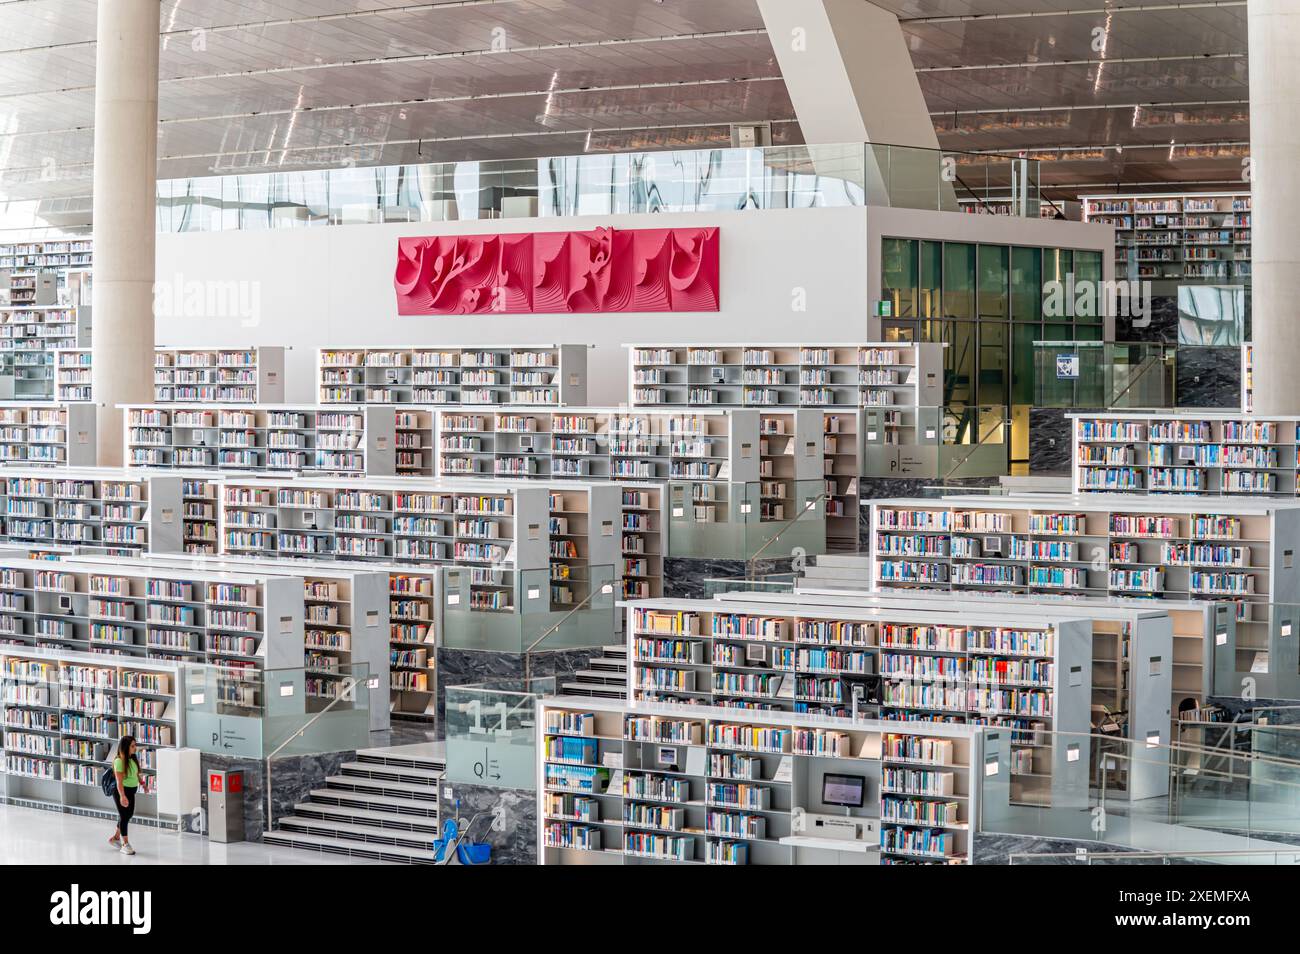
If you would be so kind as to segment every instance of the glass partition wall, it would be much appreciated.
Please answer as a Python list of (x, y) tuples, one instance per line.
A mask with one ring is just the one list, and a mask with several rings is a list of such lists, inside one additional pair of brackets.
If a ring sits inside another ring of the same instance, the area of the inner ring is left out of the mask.
[(1007, 442), (1012, 473), (1024, 473), (1028, 463), (1029, 411), (1035, 400), (1035, 341), (1101, 341), (1104, 333), (1103, 314), (1095, 296), (1088, 300), (1072, 292), (1103, 280), (1101, 251), (923, 240), (887, 237), (882, 240), (882, 296), (888, 303), (889, 314), (880, 321), (884, 341), (945, 342), (944, 404), (946, 433), (952, 443), (974, 442), (977, 436), (961, 432), (969, 423), (968, 407), (1005, 406), (1007, 410)]

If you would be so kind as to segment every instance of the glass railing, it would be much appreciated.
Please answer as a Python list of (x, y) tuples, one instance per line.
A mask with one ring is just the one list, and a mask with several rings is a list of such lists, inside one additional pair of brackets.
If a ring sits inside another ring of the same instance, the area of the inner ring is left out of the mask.
[(1300, 864), (1300, 850), (1275, 850), (1265, 849), (1214, 851), (1177, 851), (1155, 852), (1129, 851), (1091, 851), (1084, 849), (1070, 853), (1011, 853), (1007, 863), (1014, 865), (1074, 865), (1097, 866), (1138, 865), (1295, 865)]
[(616, 602), (620, 596), (620, 579), (616, 567), (610, 564), (573, 566), (558, 562), (552, 567), (529, 570), (488, 570), (459, 566), (441, 567), (442, 631), (441, 646), (452, 649), (519, 653), (593, 647), (611, 644), (617, 629)]
[(303, 668), (234, 670), (229, 667), (200, 664), (185, 665), (185, 745), (213, 754), (256, 759), (352, 750), (368, 745), (372, 691), (383, 695), (387, 690), (363, 663), (341, 665), (326, 671)]
[(977, 774), (981, 832), (1044, 838), (1067, 838), (1095, 846), (1156, 852), (1232, 852), (1262, 848), (1300, 847), (1300, 761), (1275, 755), (1269, 750), (1280, 745), (1278, 727), (1252, 727), (1193, 739), (1182, 733), (1181, 741), (1134, 740), (1113, 736), (995, 729), (986, 734), (984, 767)]
[(825, 478), (799, 480), (775, 477), (758, 481), (729, 483), (711, 480), (672, 480), (668, 482), (668, 556), (740, 561), (785, 559), (796, 553), (814, 555), (826, 552), (826, 506), (829, 495)]
[(721, 594), (741, 592), (774, 593), (793, 593), (799, 579), (794, 573), (779, 573), (745, 577), (710, 577), (703, 580), (703, 598), (710, 599)]
[(555, 693), (555, 678), (497, 681), (448, 687), (446, 691), (446, 771), (444, 777), (447, 782), (529, 790), (535, 789), (537, 767), (536, 736), (536, 705), (539, 697)]
[(311, 227), (333, 225), (668, 212), (707, 212), (804, 208), (881, 206), (960, 211), (959, 199), (996, 197), (1018, 215), (1037, 218), (1039, 202), (1038, 162), (1034, 160), (878, 144), (854, 143), (592, 154), (515, 160), (450, 162), (378, 167), (322, 169), (164, 180), (158, 183), (158, 228), (164, 232)]
[(1086, 341), (1036, 341), (1034, 345), (1034, 407), (1131, 410), (1173, 408), (1176, 400), (1176, 347), (1162, 342), (1125, 343)]

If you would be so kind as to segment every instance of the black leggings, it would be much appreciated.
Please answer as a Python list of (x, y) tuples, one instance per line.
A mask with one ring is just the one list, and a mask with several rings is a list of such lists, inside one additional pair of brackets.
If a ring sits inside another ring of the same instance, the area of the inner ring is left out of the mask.
[(135, 807), (137, 787), (130, 787), (123, 785), (120, 790), (125, 793), (127, 804), (123, 806), (119, 797), (114, 799), (119, 817), (118, 833), (124, 840), (128, 838), (128, 825), (135, 812)]

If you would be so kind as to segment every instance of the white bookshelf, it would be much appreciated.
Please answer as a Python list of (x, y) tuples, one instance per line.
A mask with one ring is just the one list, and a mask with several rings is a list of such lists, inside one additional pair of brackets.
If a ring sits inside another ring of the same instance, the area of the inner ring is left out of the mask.
[[(542, 864), (857, 864), (972, 864), (972, 837), (980, 810), (973, 767), (983, 763), (983, 730), (970, 726), (828, 719), (700, 706), (691, 709), (559, 696), (539, 701), (537, 715), (539, 855)], [(850, 807), (822, 803), (827, 775), (847, 776), (861, 785), (861, 805)], [(833, 820), (835, 836), (820, 827), (822, 820)]]
[(126, 733), (135, 736), (140, 767), (139, 812), (142, 817), (158, 818), (159, 752), (181, 745), (184, 737), (184, 708), (180, 701), (185, 672), (173, 663), (122, 659), (103, 655), (0, 644), (0, 712), (3, 718), (4, 800), (11, 804), (110, 817), (116, 814), (99, 789), (99, 774), (112, 763), (118, 739)]
[(3, 539), (9, 543), (56, 552), (98, 550), (121, 555), (135, 555), (146, 551), (177, 552), (182, 549), (183, 519), (182, 482), (179, 477), (165, 474), (147, 476), (110, 468), (66, 468), (60, 469), (7, 467), (0, 471), (0, 508), (3, 512)]
[(1248, 280), (1251, 273), (1251, 196), (1249, 191), (1221, 193), (1166, 193), (1082, 196), (1084, 221), (1113, 225), (1116, 231), (1115, 279), (1163, 279)]
[(384, 476), (395, 473), (395, 415), (390, 409), (360, 407), (269, 404), (224, 406), (214, 403), (179, 405), (125, 405), (124, 458), (130, 467), (203, 469)]
[(284, 401), (285, 348), (281, 346), (215, 347), (177, 347), (161, 346), (155, 348), (154, 401), (161, 404), (196, 402), (223, 404), (279, 403)]
[(91, 274), (92, 242), (88, 239), (60, 239), (51, 241), (0, 244), (0, 357), (4, 357), (0, 385), (6, 397), (22, 400), (48, 400), (58, 397), (56, 351), (88, 347), (91, 339)]
[(1300, 505), (1289, 501), (1220, 497), (1090, 494), (1005, 497), (978, 500), (967, 497), (875, 501), (871, 507), (870, 572), (873, 586), (882, 587), (1203, 601), (1231, 608), (1235, 621), (1236, 673), (1255, 674), (1261, 687), (1274, 679), (1287, 679), (1298, 663), (1294, 640), (1289, 635), (1289, 607), (1300, 602), (1300, 578), (1294, 560), (1296, 534), (1300, 532)]
[(507, 345), (370, 348), (354, 347), (319, 349), (317, 379), (320, 403), (333, 404), (500, 405), (554, 406), (586, 403), (588, 345)]
[(629, 344), (629, 404), (634, 407), (708, 407), (903, 408), (942, 405), (942, 344), (860, 342), (829, 344), (736, 343), (728, 344)]
[(1092, 628), (1091, 719), (1093, 734), (1101, 733), (1103, 724), (1122, 715), (1130, 743), (1144, 747), (1159, 745), (1137, 764), (1107, 765), (1107, 791), (1136, 799), (1168, 795), (1168, 741), (1174, 737), (1174, 713), (1200, 708), (1213, 692), (1214, 675), (1232, 667), (1233, 619), (1225, 607), (1200, 602), (1166, 600), (1156, 604), (1142, 599), (1034, 596), (1005, 596), (995, 593), (879, 590), (871, 594), (800, 587), (795, 594), (738, 592), (715, 595), (718, 603), (771, 604), (776, 612), (789, 612), (794, 600), (800, 612), (816, 606), (830, 612), (864, 609), (945, 613), (963, 624), (973, 613), (979, 618), (996, 618), (1003, 614), (1052, 620), (1088, 619)]
[(1180, 411), (1171, 413), (1072, 414), (1072, 485), (1075, 491), (1136, 494), (1203, 494), (1249, 496), (1270, 495), (1295, 496), (1300, 493), (1300, 417), (1253, 417), (1234, 412)]
[(63, 349), (56, 352), (54, 357), (55, 373), (55, 400), (62, 402), (91, 402), (93, 393), (92, 384), (92, 350), (87, 348)]
[(9, 464), (65, 466), (94, 466), (96, 451), (96, 410), (94, 405), (85, 403), (13, 402), (0, 402), (0, 463)]
[(1068, 760), (1064, 742), (1050, 742), (1047, 732), (1086, 733), (1089, 727), (1092, 626), (1067, 615), (1049, 621), (1034, 613), (963, 613), (960, 619), (924, 606), (803, 606), (768, 599), (747, 603), (740, 596), (728, 601), (670, 600), (632, 602), (628, 611), (629, 698), (645, 702), (723, 706), (841, 718), (865, 716), (908, 721), (972, 722), (1009, 728), (1025, 768), (1011, 798), (1024, 804), (1064, 804), (1087, 787), (1086, 766)]
[(1253, 346), (1249, 341), (1241, 345), (1241, 409), (1244, 414), (1249, 415), (1253, 413), (1253, 370), (1254, 366), (1253, 357)]

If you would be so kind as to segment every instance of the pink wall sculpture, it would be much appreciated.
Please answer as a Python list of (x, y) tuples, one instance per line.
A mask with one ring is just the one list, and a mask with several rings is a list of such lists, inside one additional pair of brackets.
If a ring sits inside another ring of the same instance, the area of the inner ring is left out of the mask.
[(719, 232), (718, 228), (628, 229), (600, 228), (588, 231), (413, 237), (399, 239), (394, 282), (399, 315), (414, 315), (719, 311)]

